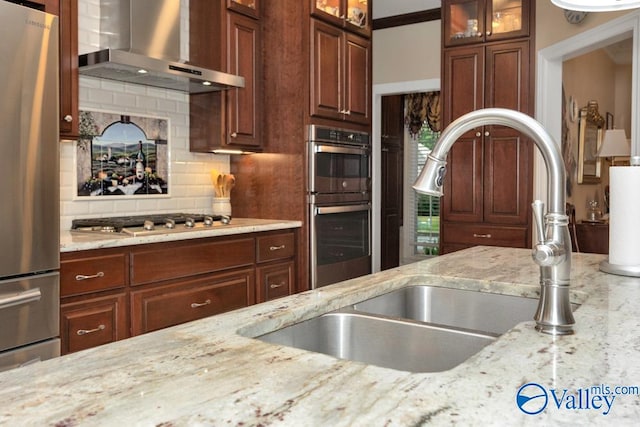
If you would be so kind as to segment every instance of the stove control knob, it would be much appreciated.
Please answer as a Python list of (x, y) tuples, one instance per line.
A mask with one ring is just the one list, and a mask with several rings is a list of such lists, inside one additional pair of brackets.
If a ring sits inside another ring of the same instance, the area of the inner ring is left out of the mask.
[(204, 216), (203, 221), (204, 225), (207, 226), (212, 226), (213, 224), (213, 218), (214, 217), (206, 215), (208, 216)]
[(188, 217), (186, 218), (185, 219), (185, 227), (189, 228), (193, 228), (195, 226), (195, 222), (193, 218), (189, 217)]
[(149, 220), (145, 220), (143, 225), (143, 229), (149, 231), (154, 230), (155, 226), (154, 227), (154, 222)]
[(168, 218), (166, 219), (165, 220), (165, 227), (171, 229), (175, 228), (175, 221), (172, 219)]

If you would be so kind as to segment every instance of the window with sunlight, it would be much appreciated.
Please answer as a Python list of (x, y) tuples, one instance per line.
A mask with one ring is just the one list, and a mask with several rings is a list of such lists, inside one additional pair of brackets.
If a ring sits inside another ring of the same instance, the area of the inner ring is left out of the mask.
[[(415, 249), (415, 255), (438, 255), (440, 222), (440, 198), (428, 195), (420, 194), (414, 191), (415, 205), (414, 243)], [(431, 151), (437, 141), (439, 136), (439, 132), (433, 132), (426, 123), (415, 139), (411, 139), (414, 162), (414, 180), (420, 172), (426, 161), (427, 156)]]

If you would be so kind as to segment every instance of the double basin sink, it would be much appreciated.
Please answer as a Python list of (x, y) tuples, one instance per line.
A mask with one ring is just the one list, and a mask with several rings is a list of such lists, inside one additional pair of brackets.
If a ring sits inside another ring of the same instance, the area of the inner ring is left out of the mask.
[(448, 370), (463, 362), (520, 322), (533, 320), (539, 299), (423, 285), (405, 287), (275, 331), (255, 338), (262, 341), (330, 355), (335, 357), (393, 369), (414, 372), (438, 372)]

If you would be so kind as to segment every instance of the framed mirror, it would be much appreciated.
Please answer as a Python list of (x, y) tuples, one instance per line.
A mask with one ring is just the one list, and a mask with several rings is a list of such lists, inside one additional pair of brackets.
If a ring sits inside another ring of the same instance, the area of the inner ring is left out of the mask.
[(589, 101), (588, 105), (580, 110), (579, 121), (579, 126), (578, 169), (578, 184), (595, 184), (600, 183), (601, 177), (601, 160), (597, 155), (601, 145), (605, 120), (598, 111), (598, 106), (597, 101)]

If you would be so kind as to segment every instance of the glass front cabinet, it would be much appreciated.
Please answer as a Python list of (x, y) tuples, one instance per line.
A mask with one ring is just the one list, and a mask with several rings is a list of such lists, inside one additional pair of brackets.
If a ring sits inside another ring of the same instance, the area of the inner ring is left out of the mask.
[(501, 40), (519, 37), (525, 37), (529, 35), (529, 20), (532, 2), (528, 0), (444, 0), (442, 8), (444, 24), (443, 29), (443, 38), (445, 46), (452, 46)]
[(258, 19), (260, 14), (259, 15), (260, 8), (259, 6), (260, 0), (227, 0), (227, 7), (232, 10), (252, 17)]
[(311, 11), (312, 15), (335, 25), (346, 28), (347, 30), (369, 36), (371, 32), (371, 21), (369, 4), (369, 0), (311, 0)]

